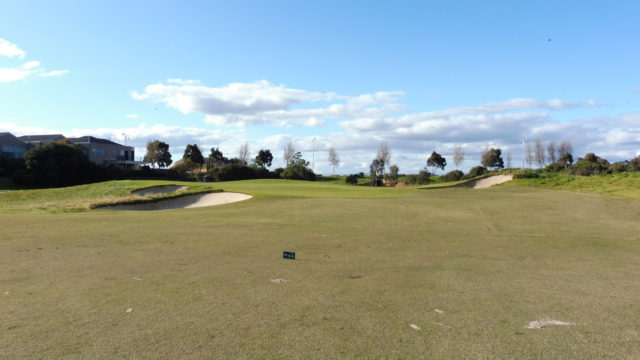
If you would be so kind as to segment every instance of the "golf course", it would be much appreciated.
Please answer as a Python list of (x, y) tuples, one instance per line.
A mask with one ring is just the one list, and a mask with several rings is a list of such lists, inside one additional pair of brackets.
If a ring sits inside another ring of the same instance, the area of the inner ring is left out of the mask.
[[(253, 180), (216, 183), (190, 183), (151, 181), (115, 181), (56, 189), (0, 191), (0, 359), (350, 359), (632, 359), (640, 357), (640, 277), (640, 206), (637, 176), (620, 196), (532, 187), (523, 179), (483, 189), (460, 188), (426, 189), (422, 187), (384, 188), (348, 186), (341, 179), (312, 182), (285, 180)], [(136, 203), (179, 194), (198, 194), (219, 191), (251, 195), (242, 201), (216, 206), (156, 211), (121, 211), (99, 208), (106, 204)], [(177, 194), (148, 195), (137, 200), (132, 191), (161, 185), (174, 185)], [(296, 260), (283, 259), (283, 251), (296, 252)]]

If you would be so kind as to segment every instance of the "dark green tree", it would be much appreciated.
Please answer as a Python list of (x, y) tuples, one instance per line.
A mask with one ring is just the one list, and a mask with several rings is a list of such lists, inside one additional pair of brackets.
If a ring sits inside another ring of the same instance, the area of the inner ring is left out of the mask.
[(398, 183), (399, 171), (399, 167), (396, 165), (391, 165), (389, 168), (389, 172), (385, 174), (384, 179), (385, 177), (386, 184), (389, 186), (395, 187)]
[(370, 165), (370, 175), (371, 181), (374, 186), (378, 186), (378, 184), (380, 181), (381, 176), (383, 176), (385, 164), (384, 160), (379, 158), (375, 158)]
[(504, 163), (501, 154), (501, 148), (491, 148), (485, 150), (482, 155), (481, 164), (486, 168), (492, 168), (495, 170), (504, 168)]
[(182, 160), (183, 159), (188, 159), (192, 162), (196, 164), (201, 165), (204, 163), (204, 159), (202, 154), (197, 144), (188, 144), (185, 149)]
[(427, 166), (433, 168), (435, 174), (435, 169), (438, 168), (442, 170), (446, 167), (447, 161), (446, 163), (446, 159), (439, 154), (437, 152), (433, 151), (427, 161)]
[(151, 164), (154, 168), (156, 164), (160, 167), (166, 167), (172, 164), (171, 154), (169, 151), (169, 146), (168, 144), (158, 140), (155, 140), (147, 143), (147, 152), (144, 158), (144, 162)]
[(283, 171), (281, 175), (284, 179), (301, 180), (306, 180), (315, 181), (316, 177), (315, 173), (310, 169), (308, 167), (310, 163), (302, 158), (302, 154), (300, 152), (296, 152), (293, 156), (288, 165)]
[(90, 161), (81, 148), (68, 142), (62, 141), (51, 143), (31, 149), (25, 155), (25, 182), (30, 185), (50, 187), (57, 187), (74, 185), (86, 183), (97, 180), (100, 175), (102, 168)]
[(258, 154), (254, 159), (254, 163), (258, 166), (262, 167), (263, 168), (269, 168), (272, 164), (273, 156), (269, 149), (261, 149), (258, 153)]
[(213, 147), (208, 157), (210, 167), (212, 168), (216, 168), (220, 166), (221, 165), (228, 163), (228, 159), (224, 157), (223, 153), (218, 149), (220, 148)]

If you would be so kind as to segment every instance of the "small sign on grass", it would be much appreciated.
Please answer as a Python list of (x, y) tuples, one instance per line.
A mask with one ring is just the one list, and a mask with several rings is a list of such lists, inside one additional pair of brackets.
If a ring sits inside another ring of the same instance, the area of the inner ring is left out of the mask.
[(295, 259), (296, 254), (294, 253), (296, 252), (284, 251), (283, 254), (283, 258), (286, 259)]

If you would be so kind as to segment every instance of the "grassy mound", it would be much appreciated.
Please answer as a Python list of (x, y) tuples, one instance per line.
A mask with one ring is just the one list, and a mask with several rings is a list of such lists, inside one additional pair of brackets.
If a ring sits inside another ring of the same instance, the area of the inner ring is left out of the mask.
[(531, 187), (548, 189), (572, 191), (578, 192), (604, 194), (629, 198), (640, 199), (640, 172), (630, 172), (615, 174), (592, 176), (579, 176), (556, 173), (542, 172), (539, 178), (523, 179), (517, 179), (512, 182), (513, 185), (527, 186)]

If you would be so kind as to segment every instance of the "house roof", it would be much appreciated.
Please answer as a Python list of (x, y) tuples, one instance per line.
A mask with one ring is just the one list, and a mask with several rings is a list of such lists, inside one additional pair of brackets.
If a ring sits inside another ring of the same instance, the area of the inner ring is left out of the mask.
[(83, 137), (72, 138), (68, 138), (68, 140), (75, 144), (82, 143), (93, 143), (106, 144), (124, 146), (122, 145), (114, 142), (110, 140), (98, 138), (91, 136), (81, 136)]
[(29, 135), (21, 136), (17, 139), (19, 139), (25, 142), (38, 142), (49, 141), (51, 142), (63, 139), (65, 139), (65, 137), (61, 134), (45, 134), (43, 135)]
[(8, 132), (0, 132), (0, 145), (20, 146), (25, 147), (28, 145), (12, 134)]

